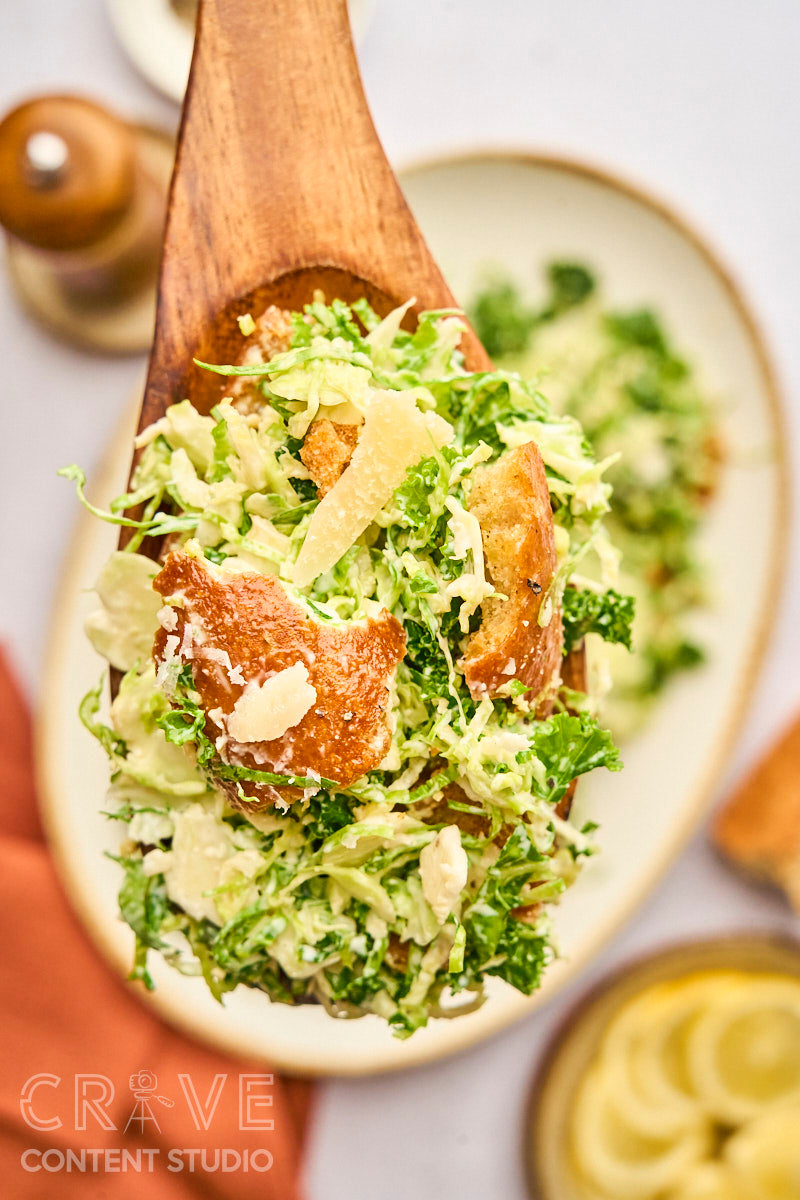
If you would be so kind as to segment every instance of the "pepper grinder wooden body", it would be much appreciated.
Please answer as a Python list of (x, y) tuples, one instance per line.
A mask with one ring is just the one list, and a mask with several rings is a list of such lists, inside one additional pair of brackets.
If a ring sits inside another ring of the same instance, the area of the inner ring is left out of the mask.
[(171, 138), (159, 130), (127, 123), (88, 100), (72, 96), (46, 96), (27, 102), (9, 113), (0, 124), (0, 223), (6, 232), (8, 268), (18, 295), (29, 312), (57, 335), (88, 348), (111, 353), (132, 353), (147, 349), (152, 341), (157, 281), (167, 194), (175, 149)]

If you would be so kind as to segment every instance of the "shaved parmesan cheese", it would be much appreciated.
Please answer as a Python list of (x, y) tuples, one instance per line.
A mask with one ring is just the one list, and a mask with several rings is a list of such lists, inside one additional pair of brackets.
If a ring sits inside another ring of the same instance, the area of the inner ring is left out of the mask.
[(226, 671), (229, 681), (232, 683), (244, 686), (246, 682), (240, 665), (233, 667), (228, 652), (217, 648), (209, 647), (203, 647), (203, 656), (208, 659), (219, 664)]
[(493, 586), (473, 572), (467, 572), (448, 583), (443, 592), (448, 599), (460, 598), (462, 603), (459, 609), (459, 626), (463, 633), (468, 632), (470, 617), (482, 603), (484, 599), (494, 594)]
[(176, 634), (170, 634), (165, 641), (162, 659), (158, 666), (155, 681), (157, 686), (169, 696), (174, 692), (182, 664), (178, 653), (180, 640)]
[(433, 413), (423, 413), (416, 407), (413, 398), (402, 392), (376, 390), (366, 413), (364, 427), (349, 465), (315, 510), (291, 577), (296, 586), (304, 587), (333, 566), (365, 530), (404, 479), (408, 468), (453, 439), (453, 429), (444, 419)]
[(228, 734), (239, 743), (254, 743), (274, 740), (299, 723), (315, 702), (317, 697), (316, 689), (310, 684), (307, 668), (302, 662), (297, 662), (293, 666), (278, 672), (261, 684), (251, 681), (237, 701), (227, 721)]
[(174, 632), (178, 624), (178, 619), (175, 607), (168, 605), (163, 605), (159, 610), (157, 614), (158, 620), (161, 626), (168, 632)]
[(191, 660), (194, 656), (194, 651), (193, 647), (195, 631), (190, 623), (186, 622), (184, 628), (179, 650), (179, 657), (182, 661)]
[(456, 559), (465, 560), (469, 551), (472, 555), (474, 573), (484, 579), (484, 560), (481, 528), (475, 515), (466, 510), (454, 496), (447, 496), (445, 500), (445, 505), (451, 514), (448, 526), (453, 537), (453, 554)]
[(228, 671), (231, 671), (231, 662), (228, 652), (214, 647), (205, 647), (203, 651), (203, 656), (208, 659), (218, 664)]
[(494, 593), (494, 588), (486, 580), (482, 536), (479, 523), (475, 515), (466, 510), (455, 497), (449, 496), (444, 501), (451, 514), (448, 525), (453, 538), (453, 554), (456, 559), (466, 560), (468, 553), (472, 556), (473, 570), (465, 573), (448, 584), (444, 592), (449, 598), (460, 597), (463, 602), (459, 611), (459, 626), (465, 634), (468, 630), (470, 617), (486, 598)]
[(443, 828), (430, 843), (423, 848), (420, 854), (420, 870), (423, 894), (440, 925), (444, 924), (454, 905), (467, 883), (469, 861), (461, 843), (460, 831), (456, 825), (450, 825)]

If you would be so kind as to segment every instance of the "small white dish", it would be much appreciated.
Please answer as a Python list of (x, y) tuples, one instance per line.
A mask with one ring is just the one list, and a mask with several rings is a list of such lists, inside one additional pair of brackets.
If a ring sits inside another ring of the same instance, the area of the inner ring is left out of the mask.
[[(722, 431), (730, 456), (702, 539), (719, 601), (701, 629), (710, 662), (672, 685), (647, 729), (625, 748), (626, 771), (580, 784), (575, 808), (600, 821), (601, 854), (592, 860), (557, 912), (557, 932), (564, 957), (550, 968), (541, 991), (529, 1000), (496, 980), (482, 1009), (451, 1021), (436, 1019), (406, 1042), (396, 1041), (377, 1017), (335, 1022), (319, 1007), (287, 1008), (245, 988), (228, 995), (224, 1009), (211, 998), (201, 980), (183, 978), (151, 956), (157, 990), (147, 998), (169, 1022), (217, 1046), (301, 1074), (358, 1075), (416, 1065), (463, 1049), (529, 1013), (584, 967), (643, 900), (700, 820), (741, 724), (779, 600), (787, 532), (787, 471), (783, 425), (774, 379), (762, 342), (740, 294), (707, 246), (658, 202), (604, 174), (567, 162), (522, 155), (478, 155), (419, 167), (403, 176), (403, 187), (456, 294), (469, 295), (482, 262), (533, 275), (541, 263), (560, 255), (587, 261), (599, 269), (612, 304), (650, 303), (664, 318), (678, 346), (700, 364), (707, 386), (723, 400)], [(115, 846), (115, 826), (100, 815), (107, 778), (105, 756), (78, 724), (77, 701), (98, 679), (102, 666), (82, 634), (83, 619), (94, 602), (88, 591), (115, 539), (115, 530), (84, 516), (69, 552), (57, 601), (45, 676), (38, 750), (41, 790), (49, 836), (72, 902), (102, 951), (124, 973), (132, 960), (132, 935), (116, 914), (120, 870), (102, 854)], [(125, 485), (135, 416), (131, 410), (91, 494), (104, 504)]]

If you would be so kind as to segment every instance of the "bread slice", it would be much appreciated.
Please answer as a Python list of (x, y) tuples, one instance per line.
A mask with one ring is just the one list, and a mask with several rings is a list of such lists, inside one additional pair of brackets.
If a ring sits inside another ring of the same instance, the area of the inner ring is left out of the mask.
[(483, 621), (474, 635), (470, 638), (462, 662), (467, 683), (474, 698), (493, 697), (514, 678), (523, 682), (539, 700), (538, 712), (549, 712), (559, 682), (562, 657), (563, 633), (560, 610), (556, 605), (546, 625), (538, 623), (542, 607), (554, 578), (557, 562), (550, 497), (543, 461), (536, 445), (531, 442), (476, 470), (468, 507), (477, 518), (482, 531), (487, 577), (494, 587), (506, 599), (491, 598), (482, 605)]
[(771, 883), (784, 891), (795, 909), (800, 911), (800, 718), (785, 731), (766, 756), (746, 778), (717, 814), (712, 827), (712, 839), (717, 848), (736, 865), (753, 877)]
[[(179, 551), (171, 553), (153, 586), (171, 606), (161, 613), (168, 626), (160, 629), (154, 642), (154, 658), (158, 666), (191, 664), (194, 685), (206, 715), (206, 733), (225, 763), (292, 776), (324, 776), (346, 786), (378, 765), (390, 747), (390, 683), (406, 648), (402, 625), (385, 609), (375, 618), (347, 626), (319, 623), (289, 596), (276, 576), (223, 569)], [(316, 696), (301, 719), (270, 740), (240, 742), (232, 735), (231, 716), (249, 685), (258, 684), (300, 663)], [(254, 811), (297, 798), (297, 789), (246, 780), (240, 785), (246, 801), (235, 785), (227, 789), (235, 806)]]

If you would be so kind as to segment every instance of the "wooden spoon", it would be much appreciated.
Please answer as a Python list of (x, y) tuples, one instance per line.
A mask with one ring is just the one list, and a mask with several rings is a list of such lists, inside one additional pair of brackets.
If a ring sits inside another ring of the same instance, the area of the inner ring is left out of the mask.
[[(192, 66), (184, 105), (168, 208), (154, 338), (139, 426), (140, 431), (162, 416), (169, 405), (186, 396), (202, 411), (208, 411), (230, 384), (192, 365), (193, 358), (220, 363), (234, 362), (243, 345), (236, 317), (248, 311), (256, 319), (270, 303), (296, 310), (311, 300), (314, 290), (351, 302), (364, 295), (381, 314), (415, 296), (412, 314), (457, 305), (424, 241), (378, 140), (364, 96), (350, 33), (347, 0), (202, 0)], [(491, 361), (470, 327), (460, 343), (469, 370), (491, 369)], [(571, 655), (570, 669), (583, 671), (582, 649)]]
[[(191, 72), (184, 106), (168, 208), (155, 331), (139, 429), (159, 418), (170, 404), (187, 395), (205, 412), (219, 398), (222, 381), (192, 367), (192, 358), (227, 363), (242, 347), (235, 316), (249, 311), (256, 319), (269, 303), (300, 310), (316, 289), (349, 302), (365, 295), (380, 313), (416, 296), (415, 312), (456, 304), (420, 233), (379, 142), (367, 107), (352, 44), (345, 0), (202, 0)], [(470, 369), (490, 368), (489, 358), (470, 329), (461, 342)]]

